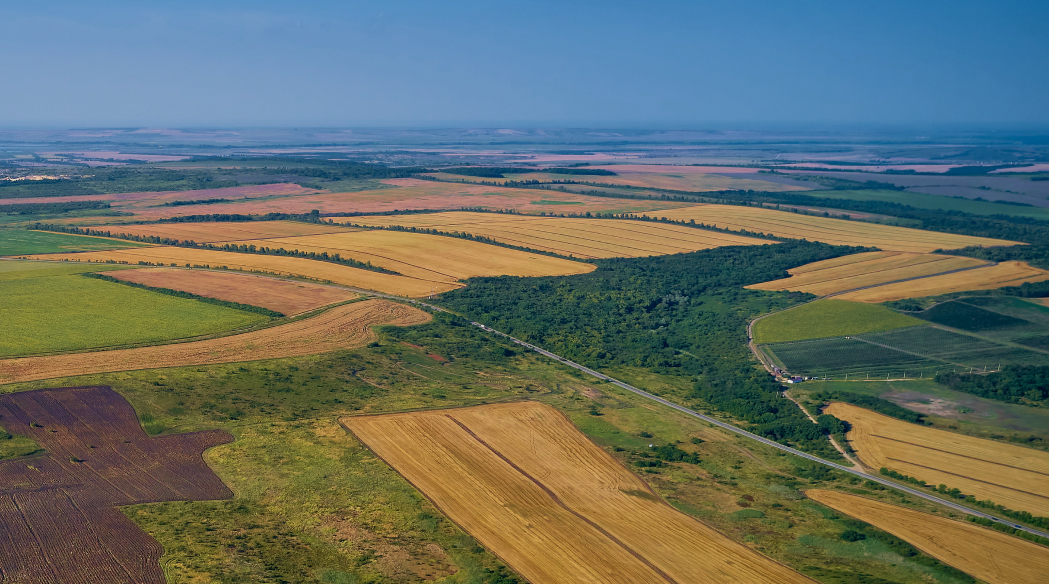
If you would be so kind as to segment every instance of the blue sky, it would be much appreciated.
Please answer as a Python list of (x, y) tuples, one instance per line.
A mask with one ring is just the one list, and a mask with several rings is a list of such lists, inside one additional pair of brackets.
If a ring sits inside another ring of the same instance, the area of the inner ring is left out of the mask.
[(3, 32), (0, 36), (0, 126), (267, 126), (560, 125), (684, 127), (778, 124), (1049, 123), (1049, 43), (1045, 39), (1049, 2), (1040, 1), (718, 2), (547, 2), (543, 1), (231, 2), (44, 2), (3, 2)]

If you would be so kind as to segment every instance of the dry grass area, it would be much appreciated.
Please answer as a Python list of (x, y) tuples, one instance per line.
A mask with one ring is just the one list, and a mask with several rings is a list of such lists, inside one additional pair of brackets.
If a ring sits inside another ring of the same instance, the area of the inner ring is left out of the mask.
[(944, 484), (982, 500), (989, 500), (1015, 510), (1027, 511), (1038, 516), (1049, 516), (1049, 453), (916, 425), (843, 403), (834, 403), (823, 411), (850, 423), (853, 427), (846, 436), (865, 465), (875, 469), (885, 467), (934, 485)]
[(995, 289), (1007, 286), (1016, 286), (1026, 282), (1037, 282), (1049, 279), (1049, 272), (1018, 261), (1006, 261), (993, 266), (952, 274), (948, 274), (882, 286), (865, 290), (860, 290), (837, 296), (837, 298), (860, 302), (876, 303), (905, 298), (916, 298), (962, 291)]
[(379, 325), (395, 325), (406, 326), (428, 322), (432, 318), (428, 313), (407, 305), (380, 299), (374, 299), (336, 307), (319, 315), (286, 324), (232, 336), (174, 344), (127, 349), (0, 360), (0, 384), (108, 372), (195, 365), (205, 365), (318, 354), (336, 350), (362, 346), (377, 338), (370, 328)]
[(350, 291), (332, 287), (229, 272), (165, 268), (145, 268), (141, 269), (112, 271), (107, 274), (118, 279), (154, 287), (177, 290), (212, 298), (263, 307), (292, 316), (331, 304), (357, 298), (357, 294)]
[[(785, 290), (807, 292), (821, 296), (868, 286), (873, 286), (910, 278), (917, 278), (950, 271), (990, 264), (985, 261), (966, 257), (906, 252), (866, 252), (812, 263), (789, 270), (792, 277), (746, 286), (751, 289), (770, 290)], [(984, 270), (962, 272), (955, 276), (973, 281), (980, 281)], [(903, 287), (909, 287), (916, 282), (906, 282)]]
[(333, 263), (294, 257), (264, 255), (163, 246), (125, 250), (23, 256), (33, 259), (93, 262), (117, 261), (134, 265), (141, 261), (167, 266), (209, 266), (213, 268), (226, 267), (233, 270), (281, 275), (324, 281), (347, 286), (402, 296), (421, 297), (458, 288), (463, 285), (445, 280), (423, 280), (400, 275), (386, 274)]
[(202, 243), (211, 243), (229, 241), (241, 241), (296, 236), (346, 232), (348, 228), (316, 223), (310, 223), (295, 221), (246, 221), (240, 222), (159, 223), (161, 224), (112, 225), (93, 226), (89, 229), (100, 231), (109, 231), (114, 235), (123, 234), (139, 236), (150, 236)]
[(443, 236), (393, 231), (365, 230), (348, 232), (320, 235), (269, 239), (261, 242), (268, 246), (310, 252), (336, 254), (371, 264), (420, 280), (451, 283), (472, 277), (508, 275), (521, 276), (548, 276), (581, 274), (592, 271), (596, 267), (590, 264), (461, 239)]
[(487, 213), (445, 212), (446, 213), (332, 218), (337, 222), (376, 226), (397, 225), (411, 227), (430, 228), (451, 232), (463, 232), (491, 238), (501, 242), (582, 258), (635, 257), (680, 253), (731, 245), (762, 245), (771, 241), (675, 225), (650, 222), (600, 219), (559, 218)]
[(899, 537), (931, 556), (990, 584), (1036, 584), (1045, 582), (1049, 569), (1049, 548), (970, 523), (961, 522), (853, 495), (823, 490), (810, 490), (805, 492), (809, 498)]
[(441, 510), (532, 583), (743, 582), (811, 582), (807, 578), (731, 540), (715, 530), (673, 509), (651, 491), (647, 484), (621, 466), (613, 457), (587, 440), (565, 417), (550, 406), (529, 402), (456, 409), (342, 418), (342, 423), (436, 504)]
[(763, 208), (729, 205), (704, 204), (646, 214), (651, 216), (686, 221), (690, 220), (731, 230), (745, 230), (765, 233), (787, 238), (815, 240), (830, 244), (860, 246), (873, 246), (885, 251), (931, 252), (937, 249), (954, 249), (969, 246), (990, 246), (1013, 245), (1017, 242), (928, 231), (885, 225), (805, 215)]

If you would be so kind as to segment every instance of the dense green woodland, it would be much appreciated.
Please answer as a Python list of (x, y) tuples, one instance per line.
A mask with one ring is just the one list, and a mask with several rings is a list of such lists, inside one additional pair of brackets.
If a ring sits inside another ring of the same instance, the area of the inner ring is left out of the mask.
[(470, 279), (468, 287), (444, 294), (440, 303), (472, 319), (594, 368), (643, 367), (663, 374), (692, 377), (694, 385), (688, 399), (704, 402), (752, 424), (762, 435), (833, 455), (820, 427), (811, 423), (793, 403), (781, 396), (781, 386), (755, 363), (747, 347), (747, 319), (812, 297), (807, 294), (742, 290), (745, 285), (785, 277), (789, 268), (854, 252), (855, 248), (804, 242), (790, 242), (773, 245), (721, 248), (667, 256), (597, 260), (598, 269), (592, 273), (566, 277), (525, 278), (497, 277)]
[(1013, 403), (1044, 405), (1049, 405), (1049, 366), (1024, 366), (1017, 365), (1004, 367), (1001, 371), (984, 375), (972, 374), (943, 373), (936, 376), (935, 381), (953, 389), (986, 398)]

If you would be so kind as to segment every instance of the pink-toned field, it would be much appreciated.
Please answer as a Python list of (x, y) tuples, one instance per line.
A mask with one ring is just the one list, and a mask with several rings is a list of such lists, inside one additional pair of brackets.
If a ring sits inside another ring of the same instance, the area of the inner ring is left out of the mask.
[(145, 268), (141, 269), (112, 271), (107, 274), (117, 279), (149, 286), (176, 290), (216, 299), (263, 307), (291, 316), (331, 304), (356, 298), (357, 294), (344, 289), (301, 282), (286, 281), (273, 278), (225, 272), (167, 268)]
[[(77, 202), (78, 201), (111, 201), (114, 209), (139, 214), (141, 209), (174, 201), (182, 201), (203, 200), (219, 198), (232, 199), (249, 199), (265, 197), (298, 195), (322, 192), (314, 189), (307, 189), (296, 184), (282, 183), (280, 184), (256, 185), (224, 188), (183, 191), (143, 192), (91, 195), (82, 195), (4, 199), (4, 204)], [(193, 214), (202, 213), (199, 206), (188, 206), (197, 210)], [(174, 210), (182, 207), (169, 207)]]

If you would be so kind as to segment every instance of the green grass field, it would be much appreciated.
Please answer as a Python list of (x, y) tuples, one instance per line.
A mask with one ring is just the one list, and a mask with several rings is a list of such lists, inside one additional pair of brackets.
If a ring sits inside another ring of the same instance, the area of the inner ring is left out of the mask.
[(36, 231), (9, 229), (0, 229), (0, 256), (98, 250), (103, 250), (144, 246), (144, 244), (95, 237)]
[(0, 357), (6, 357), (164, 341), (232, 330), (263, 322), (267, 317), (247, 312), (161, 294), (118, 284), (82, 277), (79, 273), (102, 270), (106, 266), (10, 261), (1, 261), (0, 266), (0, 319)]
[(826, 299), (810, 303), (764, 318), (756, 323), (753, 330), (754, 340), (759, 344), (787, 342), (881, 331), (925, 324), (922, 320), (898, 313), (882, 306), (831, 299)]
[[(1033, 207), (1006, 204), (906, 191), (888, 190), (834, 190), (832, 191), (813, 191), (806, 194), (816, 197), (828, 199), (845, 199), (863, 201), (879, 201), (897, 203), (924, 209), (954, 211), (960, 211), (980, 215), (991, 215), (1000, 214), (1049, 220), (1049, 208)], [(986, 197), (990, 199), (994, 198), (995, 193), (989, 191)]]

